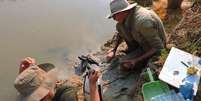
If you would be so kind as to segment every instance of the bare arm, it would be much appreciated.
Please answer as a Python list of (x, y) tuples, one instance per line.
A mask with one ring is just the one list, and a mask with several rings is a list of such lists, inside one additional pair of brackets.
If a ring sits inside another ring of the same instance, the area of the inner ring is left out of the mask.
[(138, 57), (132, 56), (130, 57), (134, 57), (128, 60), (122, 61), (125, 63), (129, 63), (130, 64), (137, 65), (135, 64), (141, 61), (145, 60), (153, 55), (155, 55), (153, 54), (157, 52), (158, 51), (154, 48), (151, 49), (140, 56)]
[(122, 39), (119, 34), (120, 33), (116, 32), (113, 39), (114, 39), (114, 45), (115, 45), (113, 49), (109, 50), (107, 53), (107, 61), (109, 62), (110, 61), (115, 57), (116, 51), (119, 45), (122, 41)]
[(98, 90), (97, 86), (95, 85), (90, 85), (90, 101), (100, 101)]
[(153, 48), (150, 49), (150, 50), (146, 52), (142, 55), (136, 58), (136, 62), (142, 61), (150, 57), (157, 52), (157, 49)]
[(113, 49), (114, 54), (115, 54), (117, 49), (119, 45), (122, 41), (122, 40), (118, 32), (117, 31), (114, 37), (114, 41), (116, 41), (114, 43), (115, 45)]
[(98, 91), (97, 84), (96, 84), (98, 79), (100, 75), (100, 72), (98, 71), (93, 71), (95, 72), (90, 72), (89, 76), (89, 80), (90, 92), (90, 101), (100, 101), (100, 97)]

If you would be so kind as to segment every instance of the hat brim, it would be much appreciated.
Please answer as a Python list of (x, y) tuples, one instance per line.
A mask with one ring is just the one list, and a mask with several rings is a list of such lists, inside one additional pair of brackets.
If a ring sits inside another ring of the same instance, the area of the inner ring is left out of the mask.
[(57, 76), (56, 76), (58, 72), (59, 71), (55, 68), (53, 69), (48, 72), (46, 72), (45, 80), (44, 81), (41, 85), (41, 86), (36, 89), (31, 95), (25, 97), (21, 96), (22, 101), (39, 101), (43, 98), (51, 91), (53, 93), (54, 93), (57, 79)]
[(134, 4), (131, 4), (127, 7), (119, 11), (117, 11), (113, 13), (112, 13), (105, 18), (111, 19), (109, 18), (111, 18), (116, 14), (121, 12), (129, 10), (133, 8), (138, 4), (136, 3), (132, 3)]
[(46, 72), (48, 72), (56, 67), (52, 64), (50, 63), (44, 63), (37, 65), (37, 66)]

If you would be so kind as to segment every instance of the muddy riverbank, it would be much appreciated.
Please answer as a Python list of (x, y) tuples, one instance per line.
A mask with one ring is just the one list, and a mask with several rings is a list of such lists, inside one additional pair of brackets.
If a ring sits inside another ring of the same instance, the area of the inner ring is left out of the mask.
[[(123, 74), (119, 71), (119, 67), (118, 58), (125, 54), (124, 53), (120, 51), (125, 50), (126, 46), (124, 42), (121, 44), (117, 51), (117, 56), (112, 62), (108, 63), (107, 63), (105, 58), (107, 51), (113, 47), (114, 47), (113, 43), (113, 39), (111, 38), (112, 39), (108, 41), (101, 46), (100, 49), (94, 52), (88, 54), (96, 60), (101, 64), (100, 68), (102, 69), (106, 69), (106, 73), (105, 71), (103, 75), (103, 80), (105, 81), (105, 85), (106, 91), (104, 95), (104, 97), (105, 101), (143, 101), (143, 99), (141, 91), (142, 84), (150, 81), (145, 78), (144, 72), (134, 71), (129, 73)], [(201, 56), (200, 52), (201, 42), (201, 27), (200, 25), (201, 21), (201, 17), (200, 13), (201, 3), (200, 5), (199, 3), (194, 5), (189, 9), (184, 12), (180, 10), (172, 11), (170, 10), (168, 13), (168, 18), (164, 21), (164, 25), (167, 33), (168, 43), (167, 47), (170, 49), (173, 46), (182, 49), (191, 53), (192, 53), (197, 50), (198, 51), (196, 55)], [(168, 54), (168, 50), (167, 48), (167, 52), (162, 53), (158, 60), (154, 62), (154, 66), (158, 66), (158, 70), (152, 70), (155, 72), (156, 78), (162, 67), (166, 57)], [(196, 98), (195, 96), (195, 101), (199, 101), (201, 93), (201, 87), (199, 86), (198, 92)], [(135, 92), (130, 92), (135, 85)], [(130, 93), (134, 93), (131, 97)]]

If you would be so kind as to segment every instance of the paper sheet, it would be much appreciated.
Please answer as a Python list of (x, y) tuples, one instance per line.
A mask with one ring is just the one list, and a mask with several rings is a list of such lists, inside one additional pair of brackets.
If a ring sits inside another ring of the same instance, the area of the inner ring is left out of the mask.
[(196, 72), (198, 73), (195, 75), (191, 75), (187, 74), (187, 67), (183, 64), (180, 62), (182, 61), (189, 66), (192, 66), (193, 64), (200, 69), (201, 69), (201, 64), (200, 66), (199, 62), (201, 59), (201, 58), (194, 56), (193, 58), (193, 55), (178, 49), (173, 47), (170, 52), (161, 71), (159, 77), (159, 79), (175, 87), (179, 88), (179, 87), (185, 79), (186, 80), (194, 85), (194, 95), (196, 95), (200, 78), (200, 72)]

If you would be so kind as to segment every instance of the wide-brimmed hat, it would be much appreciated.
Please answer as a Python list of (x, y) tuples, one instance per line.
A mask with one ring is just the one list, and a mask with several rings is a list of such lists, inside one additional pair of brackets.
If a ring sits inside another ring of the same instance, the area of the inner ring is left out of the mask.
[(14, 83), (14, 85), (17, 90), (20, 94), (19, 93), (20, 98), (19, 96), (20, 101), (39, 101), (47, 95), (50, 91), (54, 93), (55, 85), (56, 87), (57, 73), (57, 69), (55, 68), (46, 72), (40, 68), (36, 65), (34, 66), (32, 66), (23, 71), (22, 73), (18, 75)]
[(129, 4), (127, 0), (111, 0), (110, 5), (111, 14), (110, 14), (106, 17), (109, 18), (109, 19), (113, 17), (113, 15), (118, 13), (121, 12), (131, 9), (137, 5), (137, 3)]

